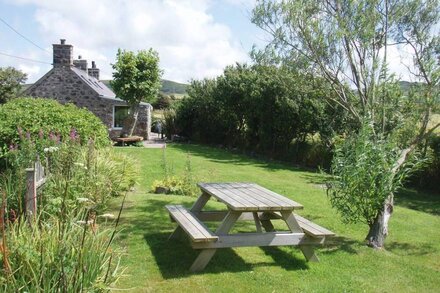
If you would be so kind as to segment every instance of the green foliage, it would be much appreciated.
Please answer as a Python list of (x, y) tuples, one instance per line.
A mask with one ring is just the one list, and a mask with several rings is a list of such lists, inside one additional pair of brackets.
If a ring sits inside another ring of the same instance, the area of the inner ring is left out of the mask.
[(168, 163), (166, 155), (166, 150), (164, 147), (162, 154), (162, 160), (161, 165), (163, 173), (163, 179), (153, 181), (151, 188), (153, 192), (157, 192), (158, 188), (163, 189), (166, 193), (180, 195), (192, 196), (196, 196), (199, 194), (199, 190), (197, 186), (197, 180), (193, 174), (191, 163), (190, 155), (188, 153), (186, 160), (184, 169), (182, 175), (178, 176), (174, 175), (174, 170), (173, 166)]
[(173, 101), (170, 96), (166, 95), (162, 93), (159, 93), (159, 95), (157, 99), (152, 105), (154, 109), (167, 109), (171, 107)]
[(9, 208), (13, 210), (19, 215), (23, 214), (24, 208), (23, 200), (26, 188), (26, 178), (25, 169), (32, 166), (38, 157), (49, 174), (44, 189), (40, 191), (39, 207), (52, 214), (58, 214), (63, 206), (68, 210), (75, 211), (79, 206), (79, 200), (85, 200), (94, 204), (96, 211), (103, 211), (111, 197), (118, 196), (129, 190), (135, 185), (137, 177), (137, 170), (131, 160), (124, 155), (116, 154), (112, 148), (96, 148), (93, 140), (89, 140), (87, 145), (81, 145), (78, 137), (70, 139), (65, 142), (61, 142), (43, 137), (37, 139), (23, 138), (18, 148), (10, 150), (5, 156), (7, 167), (0, 182), (0, 190), (6, 189)]
[(389, 172), (395, 167), (400, 156), (399, 148), (395, 144), (390, 142), (385, 139), (378, 139), (374, 137), (372, 126), (365, 123), (359, 133), (346, 139), (336, 148), (331, 169), (333, 175), (333, 179), (329, 184), (328, 194), (332, 205), (341, 213), (342, 219), (346, 222), (363, 222), (369, 225), (373, 223), (382, 208), (386, 198), (397, 191), (396, 190), (402, 186), (403, 180), (407, 178), (408, 172), (414, 166), (409, 166), (410, 162), (407, 161), (406, 166), (400, 169), (396, 172)]
[(2, 151), (5, 152), (10, 145), (16, 145), (20, 140), (20, 132), (22, 136), (28, 135), (26, 133), (33, 138), (37, 138), (42, 135), (46, 136), (50, 134), (55, 136), (64, 141), (68, 140), (73, 128), (81, 140), (81, 144), (86, 144), (89, 138), (93, 139), (97, 146), (105, 146), (110, 144), (106, 127), (99, 118), (89, 111), (85, 109), (80, 109), (71, 104), (65, 105), (61, 105), (57, 101), (50, 99), (18, 98), (0, 106), (0, 139), (0, 156)]
[(114, 69), (113, 76), (113, 81), (110, 82), (113, 89), (117, 96), (126, 101), (130, 106), (137, 105), (141, 102), (152, 102), (157, 95), (161, 86), (161, 81), (160, 79), (162, 72), (159, 68), (159, 57), (157, 52), (150, 48), (149, 50), (141, 50), (136, 53), (129, 51), (118, 49), (116, 57), (116, 63), (111, 65)]
[[(82, 224), (85, 212), (82, 212), (83, 217), (73, 218), (63, 221), (56, 217), (51, 217), (37, 227), (28, 225), (26, 221), (18, 221), (12, 224), (8, 225), (5, 236), (6, 241), (4, 245), (8, 250), (8, 260), (9, 266), (8, 270), (1, 269), (0, 286), (2, 292), (104, 292), (120, 277), (121, 273), (119, 263), (122, 254), (120, 250), (112, 251), (108, 247), (112, 240), (113, 229), (98, 229), (95, 224), (88, 225)], [(0, 263), (5, 259), (1, 255)]]
[(16, 69), (12, 67), (7, 67), (5, 68), (0, 68), (0, 104), (5, 103), (10, 100), (17, 97), (21, 90), (21, 85), (27, 80), (27, 75), (21, 71)]
[(171, 109), (167, 109), (169, 110), (165, 110), (163, 114), (164, 116), (163, 123), (164, 121), (163, 127), (164, 127), (163, 131), (168, 139), (172, 139), (173, 135), (176, 134), (177, 130), (176, 119), (176, 114), (175, 110)]
[(193, 140), (213, 144), (222, 144), (233, 147), (256, 151), (276, 157), (282, 157), (290, 151), (293, 139), (304, 143), (308, 135), (319, 133), (325, 146), (330, 147), (332, 137), (336, 131), (343, 132), (346, 126), (341, 108), (328, 105), (321, 97), (328, 94), (328, 87), (321, 79), (299, 73), (289, 68), (261, 65), (250, 66), (237, 64), (226, 68), (223, 75), (211, 80), (193, 81), (188, 89), (188, 97), (183, 99), (177, 110), (176, 122), (178, 134), (188, 137)]

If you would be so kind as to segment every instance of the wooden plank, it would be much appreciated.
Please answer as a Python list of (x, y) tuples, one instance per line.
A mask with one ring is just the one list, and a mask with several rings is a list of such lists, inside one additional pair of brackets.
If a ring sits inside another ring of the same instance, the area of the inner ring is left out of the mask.
[[(216, 222), (223, 221), (228, 212), (226, 211), (202, 211), (198, 212), (193, 212), (194, 216), (203, 222)], [(242, 212), (242, 213), (239, 218), (238, 221), (254, 221), (253, 212)]]
[(249, 204), (242, 200), (236, 197), (232, 197), (226, 194), (225, 194), (216, 188), (211, 184), (208, 186), (206, 186), (201, 189), (209, 194), (210, 194), (216, 198), (220, 201), (224, 203), (230, 208), (237, 211), (244, 211), (248, 209)]
[(29, 221), (36, 218), (37, 210), (37, 196), (36, 175), (35, 168), (29, 168), (27, 169), (26, 170), (26, 194), (25, 201), (26, 213)]
[(327, 236), (333, 236), (336, 234), (335, 233), (310, 221), (307, 219), (300, 216), (296, 214), (294, 214), (295, 217), (301, 227), (306, 233), (316, 237)]
[(248, 189), (248, 187), (234, 187), (230, 186), (234, 193), (243, 198), (245, 198), (249, 201), (253, 202), (258, 208), (258, 211), (276, 210), (280, 209), (279, 205), (268, 199), (263, 196), (256, 196), (251, 192)]
[(253, 183), (243, 183), (234, 182), (230, 183), (200, 183), (199, 185), (201, 189), (206, 191), (234, 210), (260, 211), (277, 210), (289, 210), (302, 208), (302, 205), (258, 185)]
[(214, 241), (218, 239), (218, 237), (212, 234), (206, 227), (206, 226), (195, 218), (192, 213), (191, 213), (182, 206), (178, 205), (167, 205), (166, 207), (172, 217), (180, 226), (191, 238), (194, 241)]
[(212, 183), (208, 184), (198, 183), (199, 187), (205, 192), (213, 196), (219, 200), (221, 202), (222, 202), (232, 209), (239, 210), (244, 210), (246, 209), (246, 205), (242, 203), (241, 202), (222, 194), (221, 193), (219, 197), (219, 193), (217, 189), (212, 186)]
[(258, 233), (262, 233), (262, 228), (259, 217), (257, 212), (253, 212), (252, 214), (253, 214), (254, 221), (256, 226), (256, 230)]
[(182, 206), (177, 206), (177, 207), (181, 213), (188, 221), (192, 223), (193, 226), (197, 228), (197, 230), (201, 232), (208, 240), (212, 235), (204, 224), (199, 221), (198, 220), (197, 218), (193, 216), (194, 215), (187, 210), (187, 209)]
[(304, 233), (293, 233), (271, 232), (265, 233), (245, 233), (219, 236), (219, 241), (207, 243), (192, 243), (192, 247), (195, 249), (218, 248), (265, 246), (280, 246), (303, 245), (319, 245), (323, 244), (323, 239), (307, 237)]
[(271, 195), (272, 196), (278, 200), (279, 200), (290, 206), (292, 206), (296, 209), (302, 209), (303, 207), (304, 206), (286, 197), (274, 192), (259, 185), (255, 184), (254, 184), (253, 188), (264, 192)]
[(190, 210), (192, 211), (190, 212), (197, 212), (201, 211), (206, 204), (209, 200), (211, 197), (211, 195), (205, 192), (202, 192), (202, 193), (197, 200), (193, 205)]
[(211, 259), (215, 253), (216, 251), (216, 249), (205, 249), (203, 250), (202, 250), (190, 268), (190, 272), (194, 272), (201, 271), (204, 269)]
[(249, 187), (248, 189), (247, 187), (247, 192), (251, 194), (255, 197), (265, 199), (265, 200), (270, 202), (271, 206), (275, 207), (277, 208), (272, 210), (293, 210), (294, 206), (287, 204), (284, 202), (273, 196), (255, 188), (256, 187)]
[(240, 216), (242, 214), (239, 212), (233, 211), (229, 211), (225, 218), (221, 224), (217, 229), (215, 234), (218, 235), (224, 235), (228, 233)]
[(292, 211), (282, 211), (281, 214), (283, 219), (286, 223), (289, 228), (292, 232), (303, 232)]

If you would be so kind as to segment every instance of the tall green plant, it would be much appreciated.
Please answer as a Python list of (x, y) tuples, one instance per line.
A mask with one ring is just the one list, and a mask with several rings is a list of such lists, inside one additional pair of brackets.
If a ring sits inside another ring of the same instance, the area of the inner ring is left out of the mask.
[(113, 81), (111, 81), (111, 85), (116, 94), (122, 99), (126, 101), (131, 108), (130, 115), (124, 123), (122, 132), (131, 136), (135, 128), (139, 112), (139, 104), (142, 102), (153, 102), (157, 95), (161, 86), (160, 80), (162, 73), (159, 67), (159, 57), (157, 52), (151, 48), (148, 50), (141, 50), (136, 53), (129, 51), (118, 49), (116, 57), (116, 62), (112, 66), (115, 71), (113, 73)]

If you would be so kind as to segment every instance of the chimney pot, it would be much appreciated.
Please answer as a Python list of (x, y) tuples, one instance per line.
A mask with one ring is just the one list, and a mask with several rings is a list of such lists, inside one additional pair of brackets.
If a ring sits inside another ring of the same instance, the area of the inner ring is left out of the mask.
[(92, 61), (92, 68), (96, 68), (96, 66), (95, 61)]
[(64, 39), (60, 39), (60, 43), (63, 45), (64, 45), (66, 40)]
[(82, 58), (82, 56), (80, 55), (78, 55), (78, 60), (81, 60)]

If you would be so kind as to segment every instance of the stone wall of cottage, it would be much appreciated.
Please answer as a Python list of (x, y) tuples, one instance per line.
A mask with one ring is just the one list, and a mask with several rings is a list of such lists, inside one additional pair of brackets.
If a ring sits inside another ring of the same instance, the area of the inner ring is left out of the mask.
[[(73, 72), (68, 66), (62, 67), (55, 67), (50, 71), (41, 79), (24, 93), (33, 97), (50, 98), (55, 99), (63, 104), (72, 103), (81, 108), (86, 108), (92, 112), (101, 119), (108, 129), (110, 137), (115, 137), (120, 135), (120, 130), (113, 129), (113, 106), (119, 106), (126, 105), (126, 102), (101, 97), (92, 89), (85, 84), (80, 77)], [(138, 135), (148, 139), (150, 134), (151, 120), (150, 106), (146, 105), (142, 105), (140, 111), (138, 121), (134, 135)]]

